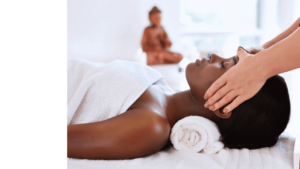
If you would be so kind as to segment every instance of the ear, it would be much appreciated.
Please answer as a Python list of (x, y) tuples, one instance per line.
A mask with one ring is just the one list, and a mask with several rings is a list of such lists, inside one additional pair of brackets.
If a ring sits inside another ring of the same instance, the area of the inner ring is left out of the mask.
[(227, 119), (231, 117), (232, 113), (232, 111), (228, 112), (229, 113), (224, 113), (223, 110), (225, 107), (225, 106), (221, 108), (214, 111), (215, 115), (223, 119)]

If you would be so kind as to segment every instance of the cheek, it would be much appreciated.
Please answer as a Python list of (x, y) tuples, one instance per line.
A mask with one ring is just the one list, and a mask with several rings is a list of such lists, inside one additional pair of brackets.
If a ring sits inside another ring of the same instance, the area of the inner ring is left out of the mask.
[(205, 83), (205, 84), (207, 88), (207, 89), (220, 77), (223, 73), (224, 72), (219, 69), (213, 69), (211, 70), (206, 70), (207, 73), (205, 75), (201, 75), (204, 77), (202, 77), (203, 79), (203, 83)]
[(209, 74), (211, 73), (209, 72), (204, 72), (202, 73), (197, 75), (197, 79), (200, 79), (198, 86), (202, 88), (201, 89), (206, 91), (215, 80), (215, 78)]
[(193, 64), (195, 63), (191, 63), (187, 65), (185, 73), (187, 81), (188, 81), (189, 84), (191, 80), (195, 78), (196, 68), (195, 70), (196, 66)]
[[(224, 72), (223, 71), (212, 66), (205, 66), (200, 69), (194, 70), (189, 70), (191, 71), (189, 75), (191, 77), (189, 77), (192, 82), (191, 85), (196, 86), (200, 89), (201, 87), (201, 90), (205, 90), (205, 91), (210, 87), (212, 83), (218, 79)], [(187, 77), (188, 79), (188, 76)]]
[(204, 85), (203, 80), (202, 70), (198, 67), (194, 64), (196, 63), (189, 63), (191, 64), (187, 65), (186, 70), (186, 78), (189, 85), (192, 91), (193, 89), (194, 93), (197, 89), (197, 91)]

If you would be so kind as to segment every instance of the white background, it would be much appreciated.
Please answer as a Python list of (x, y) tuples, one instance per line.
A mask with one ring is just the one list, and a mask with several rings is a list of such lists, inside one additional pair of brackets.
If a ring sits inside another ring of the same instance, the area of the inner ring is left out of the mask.
[[(51, 169), (56, 168), (67, 168), (66, 163), (66, 75), (67, 41), (67, 30), (67, 14), (72, 14), (72, 10), (67, 12), (67, 1), (59, 0), (46, 1), (30, 0), (25, 1), (21, 0), (0, 1), (0, 118), (0, 131), (1, 135), (0, 144), (0, 168), (47, 168)], [(176, 21), (168, 23), (165, 20), (173, 15), (170, 11), (178, 10), (175, 4), (170, 10), (167, 1), (143, 1), (143, 3), (149, 4), (143, 7), (143, 10), (133, 9), (136, 3), (141, 5), (142, 1), (134, 0), (128, 1), (131, 5), (126, 6), (122, 5), (123, 0), (119, 0), (115, 5), (121, 4), (119, 10), (124, 6), (124, 10), (121, 14), (132, 16), (132, 14), (125, 13), (129, 11), (140, 11), (140, 13), (134, 13), (136, 18), (141, 23), (133, 28), (128, 28), (121, 34), (116, 32), (118, 29), (111, 27), (112, 32), (103, 33), (96, 38), (101, 37), (106, 42), (112, 44), (119, 37), (123, 38), (124, 44), (129, 44), (128, 38), (134, 37), (136, 41), (130, 41), (136, 47), (130, 47), (123, 52), (109, 53), (119, 49), (120, 45), (114, 46), (114, 50), (103, 51), (99, 53), (100, 49), (97, 49), (97, 43), (104, 44), (96, 41), (89, 54), (77, 46), (80, 42), (69, 43), (69, 54), (73, 57), (89, 57), (94, 60), (101, 59), (108, 61), (116, 57), (130, 60), (133, 52), (139, 47), (140, 37), (145, 26), (148, 25), (147, 15), (143, 11), (144, 9), (147, 13), (154, 3), (163, 10), (163, 24), (168, 32), (174, 45), (174, 50), (180, 50), (180, 45), (176, 43), (176, 39), (180, 38), (180, 33), (176, 33), (177, 25)], [(110, 7), (104, 8), (107, 12), (105, 18), (107, 24), (114, 24), (115, 21), (110, 20), (108, 14), (114, 14), (120, 11), (112, 9), (113, 2), (100, 1), (110, 3)], [(293, 88), (299, 89), (299, 69), (297, 69), (298, 75), (294, 74), (292, 79), (295, 81)], [(299, 114), (300, 109), (297, 109), (297, 113), (292, 120), (295, 127), (299, 123)], [(129, 20), (120, 22), (120, 30), (122, 25), (128, 23), (137, 24), (131, 21), (131, 17), (125, 17)], [(78, 33), (78, 41), (84, 39), (89, 39), (79, 32), (73, 32), (73, 34)], [(294, 14), (293, 21), (299, 16), (300, 10), (294, 10)], [(299, 9), (299, 0), (295, 0), (294, 9)], [(82, 24), (94, 24), (82, 18)], [(299, 105), (299, 100), (294, 100), (291, 105)], [(294, 89), (293, 96), (299, 95), (299, 91)], [(128, 30), (132, 30), (136, 31), (135, 36), (133, 32), (127, 34)], [(114, 37), (111, 41), (103, 38), (104, 37)], [(295, 133), (299, 133), (299, 127), (294, 128)], [(99, 25), (95, 29), (89, 30), (95, 33)], [(82, 16), (86, 14), (80, 14), (78, 19)], [(83, 1), (88, 3), (94, 1)], [(86, 16), (93, 16), (91, 13)], [(179, 16), (179, 14), (174, 14), (174, 16)], [(293, 8), (287, 8), (289, 11)]]
[(153, 0), (149, 1), (135, 0), (90, 0), (86, 1), (80, 0), (68, 0), (68, 57), (72, 57), (88, 59), (92, 61), (110, 62), (115, 59), (134, 60), (134, 55), (141, 46), (140, 44), (144, 29), (151, 24), (148, 18), (148, 13), (155, 4), (162, 12), (162, 25), (165, 29), (173, 43), (171, 50), (180, 52), (181, 48), (180, 38), (179, 5), (179, 0)]

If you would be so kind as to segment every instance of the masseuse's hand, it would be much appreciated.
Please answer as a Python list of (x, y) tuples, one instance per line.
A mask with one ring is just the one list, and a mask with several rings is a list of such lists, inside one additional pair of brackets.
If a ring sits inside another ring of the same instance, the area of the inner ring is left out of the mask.
[(245, 49), (243, 48), (247, 53), (252, 54), (256, 54), (265, 49), (262, 47), (249, 47), (251, 48), (247, 48)]
[(223, 109), (223, 113), (227, 113), (231, 111), (239, 105), (254, 96), (261, 88), (265, 84), (266, 79), (261, 76), (259, 70), (255, 67), (256, 63), (255, 62), (254, 55), (248, 53), (240, 46), (237, 53), (239, 60), (239, 62), (214, 82), (206, 92), (204, 99), (208, 99), (204, 106), (212, 110), (216, 110), (220, 108), (223, 108), (226, 104), (231, 103)]

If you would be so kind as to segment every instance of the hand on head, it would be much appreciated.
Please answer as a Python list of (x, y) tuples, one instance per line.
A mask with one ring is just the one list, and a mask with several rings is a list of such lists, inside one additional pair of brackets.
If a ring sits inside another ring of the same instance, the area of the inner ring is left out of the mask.
[(212, 84), (206, 92), (204, 98), (207, 100), (204, 106), (209, 108), (211, 110), (216, 110), (223, 107), (227, 105), (222, 112), (226, 113), (231, 112), (235, 108), (245, 101), (251, 98), (259, 91), (266, 81), (267, 79), (263, 78), (260, 74), (259, 70), (255, 66), (256, 64), (255, 59), (252, 54), (247, 53), (245, 49), (239, 46), (237, 54), (239, 59), (238, 63), (225, 73), (218, 79)]
[(262, 47), (251, 47), (249, 48), (245, 48), (247, 49), (241, 48), (244, 49), (247, 53), (255, 55), (256, 54), (265, 49)]

